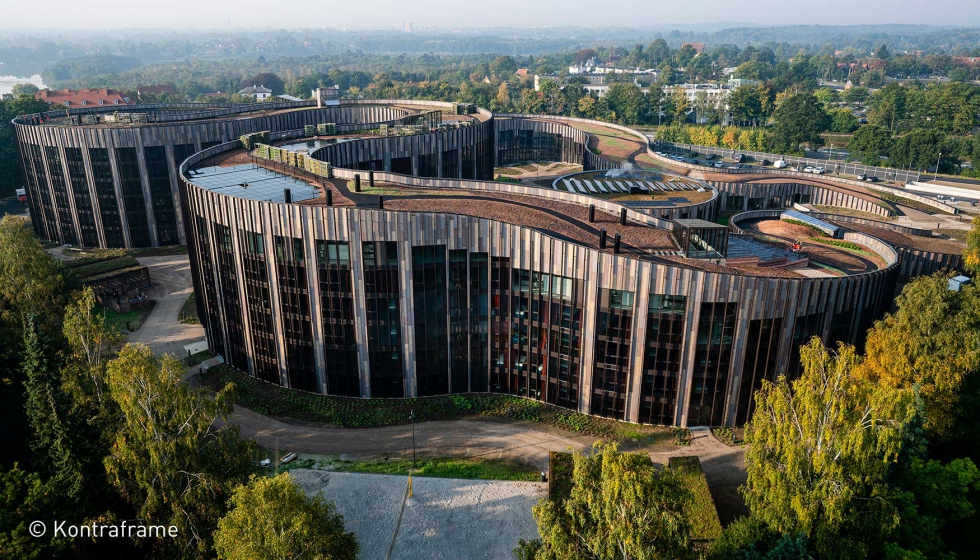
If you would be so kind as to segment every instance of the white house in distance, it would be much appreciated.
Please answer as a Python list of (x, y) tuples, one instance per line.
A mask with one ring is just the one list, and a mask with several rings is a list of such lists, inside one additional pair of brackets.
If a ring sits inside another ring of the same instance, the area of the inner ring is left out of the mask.
[(272, 96), (272, 90), (268, 89), (263, 86), (254, 86), (246, 87), (238, 92), (239, 95), (250, 96), (260, 101), (264, 100)]

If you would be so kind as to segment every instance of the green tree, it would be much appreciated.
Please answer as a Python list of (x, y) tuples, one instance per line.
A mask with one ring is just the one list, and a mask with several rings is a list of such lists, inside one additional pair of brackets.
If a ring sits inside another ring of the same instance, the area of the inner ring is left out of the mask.
[(109, 480), (135, 507), (140, 518), (152, 523), (178, 526), (179, 536), (176, 542), (157, 542), (156, 546), (175, 550), (183, 558), (204, 557), (210, 553), (212, 532), (225, 511), (225, 503), (234, 487), (245, 480), (248, 473), (252, 443), (240, 439), (238, 426), (231, 424), (215, 426), (216, 421), (226, 419), (232, 412), (234, 385), (230, 384), (213, 397), (205, 389), (191, 389), (181, 381), (187, 370), (170, 354), (158, 360), (147, 347), (127, 344), (109, 364), (107, 370), (109, 388), (122, 413), (123, 425), (105, 462)]
[[(980, 216), (975, 216), (971, 222), (971, 228), (967, 235), (963, 259), (964, 265), (967, 271), (975, 275), (980, 274)], [(980, 166), (980, 158), (975, 159)]]
[(517, 64), (511, 56), (507, 55), (500, 55), (489, 64), (489, 71), (493, 76), (502, 77), (511, 76), (518, 68)]
[(765, 101), (768, 96), (768, 91), (763, 84), (756, 85), (745, 85), (735, 88), (730, 94), (727, 100), (729, 112), (733, 121), (741, 125), (750, 124), (755, 125), (762, 124), (765, 118), (764, 107)]
[(969, 377), (980, 375), (980, 293), (976, 286), (966, 286), (959, 291), (948, 290), (948, 273), (940, 273), (916, 278), (906, 286), (896, 301), (897, 310), (876, 323), (868, 333), (865, 359), (855, 373), (871, 382), (900, 389), (918, 387), (925, 406), (925, 427), (930, 441), (941, 442), (953, 437), (970, 440), (969, 434), (978, 434), (973, 422), (959, 420), (970, 416), (970, 411), (963, 408), (960, 398), (967, 396), (964, 390)]
[(622, 559), (649, 560), (660, 558), (682, 559), (691, 557), (689, 520), (684, 515), (683, 506), (688, 497), (676, 474), (670, 469), (656, 469), (648, 456), (634, 453), (619, 453), (614, 445), (599, 446), (592, 454), (575, 454), (571, 493), (561, 501), (544, 500), (532, 509), (542, 538), (542, 546), (535, 556), (539, 560), (618, 560)]
[(34, 521), (43, 521), (49, 528), (58, 517), (57, 503), (59, 499), (56, 491), (38, 474), (25, 471), (15, 464), (11, 470), (0, 473), (0, 557), (24, 560), (38, 560), (56, 557), (67, 544), (66, 539), (52, 539), (50, 530), (42, 539), (31, 536), (28, 525)]
[(47, 102), (34, 99), (33, 94), (21, 93), (0, 99), (0, 198), (5, 198), (14, 195), (15, 189), (23, 186), (21, 173), (19, 167), (20, 156), (13, 125), (11, 121), (18, 116), (62, 108), (62, 106), (51, 106)]
[(868, 165), (881, 165), (880, 156), (888, 156), (892, 145), (891, 135), (887, 128), (875, 125), (866, 125), (857, 130), (848, 142), (847, 146), (850, 151), (858, 156), (862, 162)]
[(72, 499), (78, 498), (83, 490), (84, 478), (82, 466), (71, 439), (72, 431), (64, 410), (65, 404), (60, 391), (58, 364), (53, 361), (55, 351), (40, 328), (36, 316), (28, 315), (24, 321), (23, 369), (25, 379), (26, 412), (33, 434), (32, 447), (40, 465), (52, 475), (55, 488), (65, 496)]
[[(6, 327), (6, 332), (0, 333), (8, 340), (18, 340), (23, 318), (30, 314), (37, 316), (41, 329), (52, 336), (60, 330), (61, 312), (67, 304), (69, 291), (72, 286), (65, 280), (65, 269), (62, 264), (46, 252), (34, 236), (28, 221), (23, 218), (7, 215), (0, 222), (0, 324)], [(8, 349), (14, 345), (2, 345)]]
[(586, 118), (595, 118), (596, 114), (596, 100), (588, 94), (579, 99), (577, 110), (578, 112), (578, 116)]
[(831, 354), (815, 339), (801, 349), (802, 376), (792, 383), (781, 377), (775, 384), (765, 382), (755, 398), (756, 408), (746, 437), (750, 445), (746, 454), (747, 478), (743, 493), (751, 513), (779, 533), (802, 533), (808, 536), (821, 556), (832, 558), (863, 558), (881, 546), (881, 540), (896, 528), (896, 507), (887, 500), (889, 467), (901, 449), (903, 427), (912, 414), (912, 408), (903, 393), (878, 386), (852, 374), (858, 360), (852, 347), (841, 345), (836, 354)]
[(830, 110), (831, 119), (830, 131), (840, 133), (849, 133), (857, 130), (859, 126), (859, 122), (850, 109), (844, 108)]
[(24, 94), (32, 96), (39, 91), (39, 88), (35, 85), (31, 83), (19, 83), (12, 86), (11, 91), (12, 96), (18, 96)]
[(810, 93), (799, 93), (784, 100), (777, 108), (774, 113), (775, 126), (773, 127), (774, 139), (780, 151), (798, 152), (803, 144), (813, 149), (823, 145), (823, 140), (820, 135), (830, 127), (830, 118), (818, 100)]
[(219, 522), (214, 538), (214, 545), (219, 557), (224, 560), (250, 560), (259, 558), (269, 560), (289, 560), (302, 558), (313, 560), (355, 560), (360, 549), (356, 537), (345, 529), (343, 516), (337, 513), (335, 505), (319, 495), (309, 496), (296, 484), (287, 472), (272, 478), (257, 478), (253, 475), (247, 484), (238, 487), (230, 498), (230, 510)]
[(843, 100), (850, 103), (863, 103), (870, 97), (870, 93), (867, 87), (856, 86), (849, 89), (845, 90), (842, 96)]

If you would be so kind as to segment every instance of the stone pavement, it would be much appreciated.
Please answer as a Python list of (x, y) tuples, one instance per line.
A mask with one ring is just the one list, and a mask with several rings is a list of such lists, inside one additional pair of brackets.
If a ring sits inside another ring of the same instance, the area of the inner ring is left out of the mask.
[(407, 477), (401, 476), (331, 472), (296, 468), (291, 473), (308, 494), (319, 492), (326, 498), (335, 502), (340, 513), (344, 515), (346, 527), (357, 536), (361, 547), (359, 558), (364, 560), (467, 559), (509, 560), (519, 538), (530, 539), (539, 537), (530, 508), (547, 495), (547, 485), (542, 483), (431, 478), (413, 478), (413, 498), (406, 498)]

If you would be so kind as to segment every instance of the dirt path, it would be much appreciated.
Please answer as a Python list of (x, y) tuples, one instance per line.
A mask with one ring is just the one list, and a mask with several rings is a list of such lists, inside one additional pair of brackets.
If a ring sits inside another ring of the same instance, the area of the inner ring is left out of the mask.
[(203, 326), (183, 324), (178, 321), (178, 316), (184, 303), (193, 291), (189, 261), (186, 255), (139, 257), (138, 261), (149, 268), (152, 288), (145, 292), (148, 298), (156, 300), (156, 305), (139, 330), (131, 333), (127, 339), (129, 343), (144, 343), (158, 354), (171, 353), (180, 357), (184, 355), (183, 346), (192, 342), (205, 339)]

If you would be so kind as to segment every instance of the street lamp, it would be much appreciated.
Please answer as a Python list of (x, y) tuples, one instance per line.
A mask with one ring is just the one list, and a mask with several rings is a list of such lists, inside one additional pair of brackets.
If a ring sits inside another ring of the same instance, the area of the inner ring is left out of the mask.
[(413, 455), (413, 472), (416, 467), (416, 452), (415, 425), (415, 418), (414, 409), (410, 413), (410, 418), (412, 426)]
[(934, 180), (938, 179), (938, 174), (939, 166), (942, 154), (940, 151), (938, 158), (937, 156), (937, 158), (936, 173), (935, 171)]

